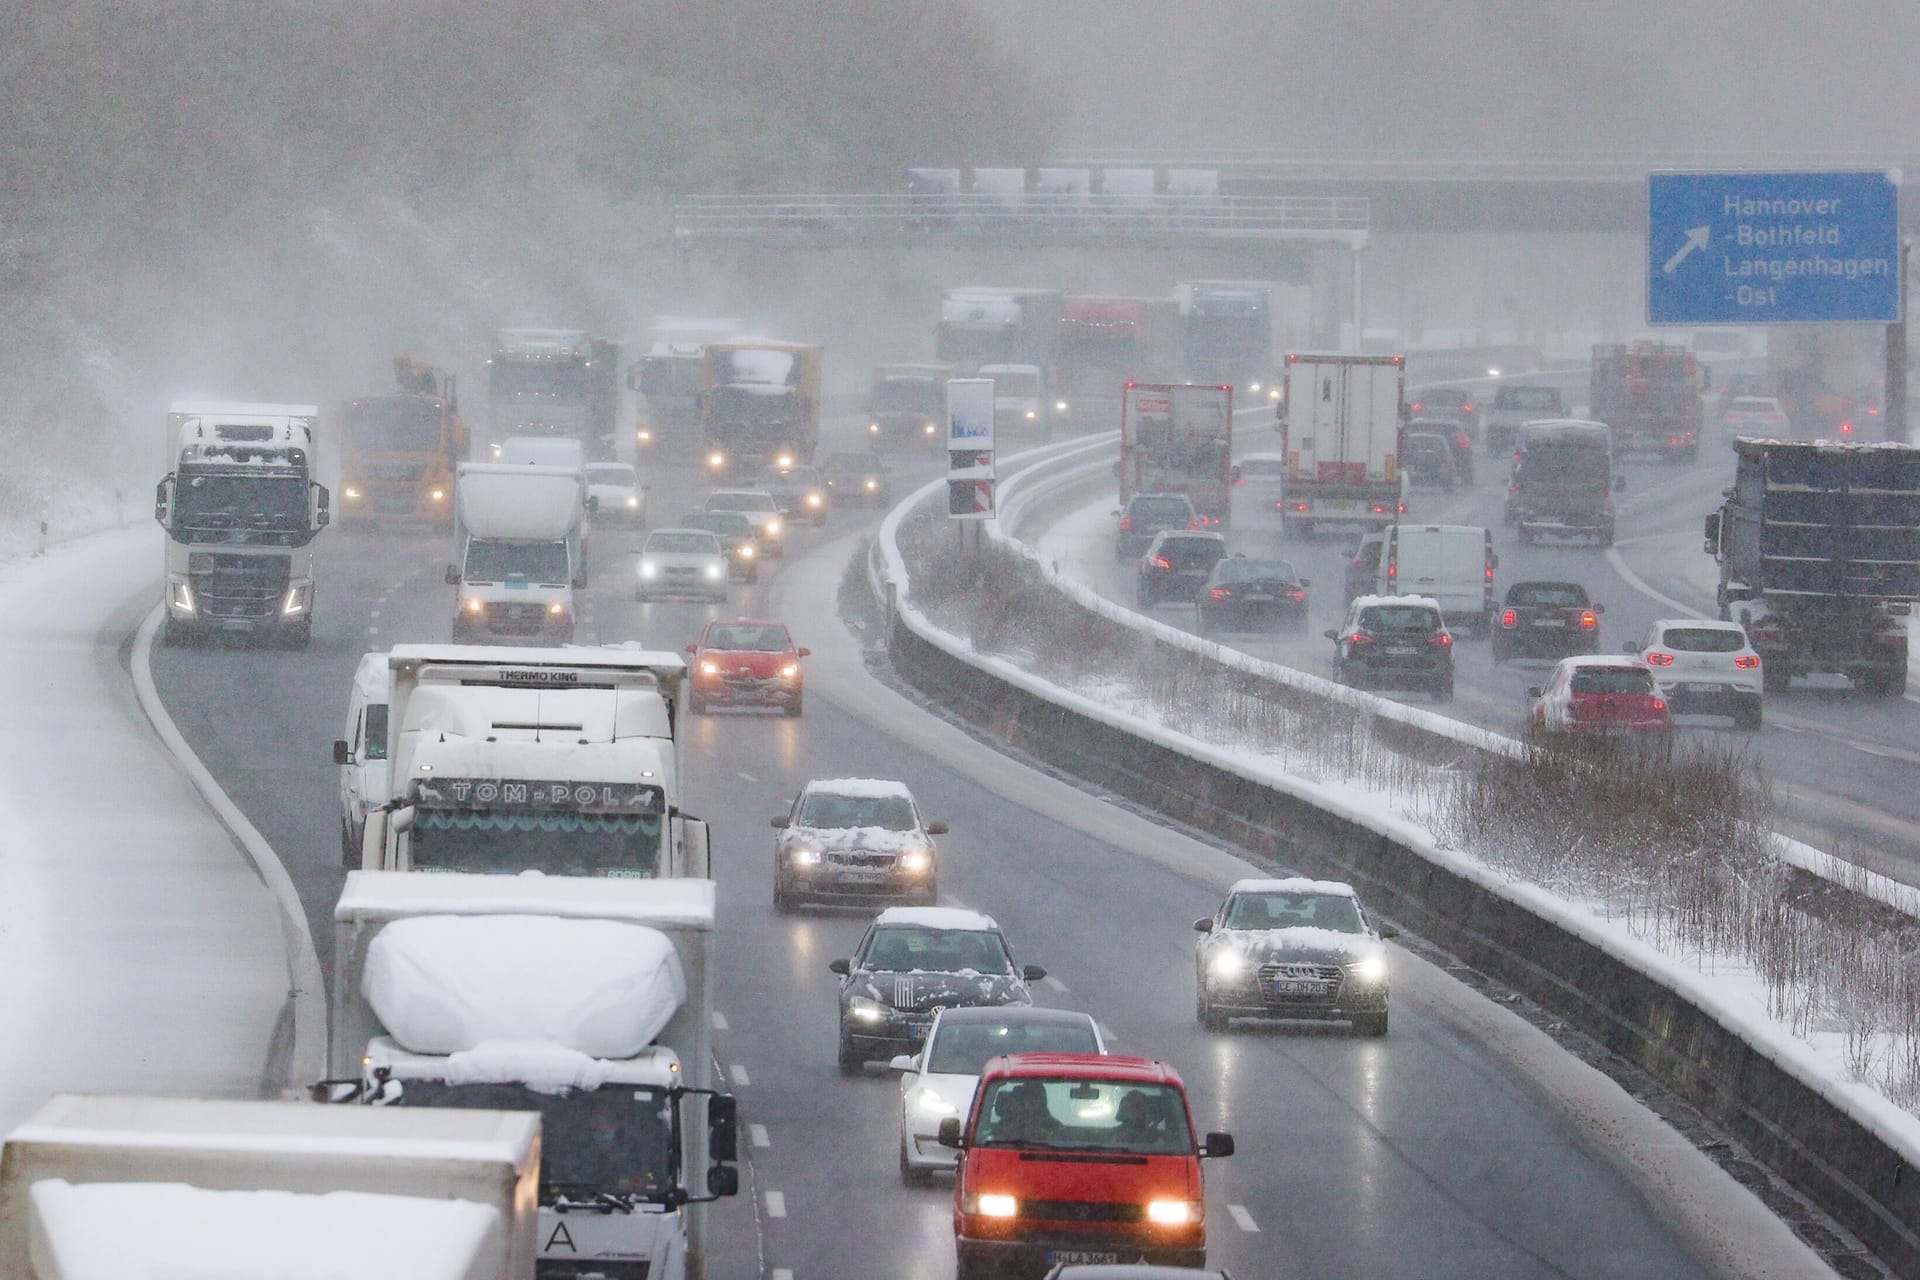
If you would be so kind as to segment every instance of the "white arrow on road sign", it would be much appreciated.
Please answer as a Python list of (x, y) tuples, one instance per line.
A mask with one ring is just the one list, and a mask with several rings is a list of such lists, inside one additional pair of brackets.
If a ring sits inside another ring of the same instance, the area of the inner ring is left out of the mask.
[(1707, 248), (1711, 226), (1697, 226), (1687, 230), (1685, 244), (1664, 263), (1663, 270), (1665, 274), (1671, 275), (1682, 262), (1695, 251), (1703, 251)]

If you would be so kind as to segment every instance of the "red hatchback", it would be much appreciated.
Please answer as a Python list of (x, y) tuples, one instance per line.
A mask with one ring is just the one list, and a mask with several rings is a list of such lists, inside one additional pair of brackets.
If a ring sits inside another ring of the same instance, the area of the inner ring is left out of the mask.
[(1535, 731), (1612, 737), (1645, 742), (1664, 750), (1670, 747), (1674, 727), (1670, 708), (1658, 690), (1650, 666), (1636, 659), (1608, 656), (1578, 656), (1561, 659), (1545, 686), (1528, 690), (1533, 701), (1531, 719)]
[(711, 705), (778, 706), (789, 716), (799, 716), (802, 711), (804, 677), (800, 662), (811, 650), (795, 646), (785, 624), (775, 621), (744, 618), (709, 622), (697, 644), (687, 646), (692, 684), (688, 707), (693, 714), (704, 713)]

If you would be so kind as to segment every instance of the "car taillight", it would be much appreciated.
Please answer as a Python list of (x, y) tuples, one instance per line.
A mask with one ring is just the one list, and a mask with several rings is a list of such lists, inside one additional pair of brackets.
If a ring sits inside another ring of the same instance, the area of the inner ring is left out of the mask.
[(1402, 502), (1397, 505), (1397, 512), (1400, 514), (1405, 514), (1407, 510), (1406, 504)]
[(1487, 582), (1492, 582), (1494, 575), (1494, 567), (1490, 564), (1484, 569), (1484, 577)]
[(1667, 705), (1663, 699), (1658, 697), (1651, 698), (1651, 706), (1654, 711), (1663, 712), (1667, 709)]
[(1840, 425), (1840, 431), (1843, 436), (1852, 434), (1853, 430), (1853, 426), (1851, 422), (1842, 422)]
[(1195, 516), (1189, 520), (1188, 531), (1197, 531), (1202, 528), (1203, 522), (1201, 517)]
[(1431, 647), (1449, 648), (1454, 641), (1449, 633), (1442, 632), (1438, 634), (1431, 636), (1428, 642)]
[(1397, 563), (1390, 562), (1387, 569), (1387, 576), (1389, 581), (1397, 580)]
[(1302, 501), (1297, 501), (1292, 504), (1292, 509), (1297, 512), (1306, 512), (1310, 510), (1310, 503)]
[(1132, 523), (1130, 515), (1123, 514), (1120, 519), (1119, 528), (1120, 532), (1129, 532), (1132, 527)]
[(1221, 522), (1220, 517), (1210, 516), (1203, 516), (1199, 518), (1199, 526), (1218, 526)]
[(1346, 638), (1350, 646), (1365, 646), (1373, 643), (1373, 637), (1363, 631), (1355, 631)]
[(1383, 502), (1377, 502), (1373, 504), (1373, 514), (1377, 516), (1382, 516), (1387, 514), (1387, 504)]
[(1456, 433), (1456, 446), (1464, 450), (1471, 448), (1471, 440), (1464, 431)]
[(1423, 403), (1415, 401), (1410, 406), (1410, 410), (1417, 413), (1424, 408)]
[(1231, 589), (1224, 587), (1215, 587), (1210, 589), (1210, 598), (1217, 601), (1229, 599), (1232, 594)]
[(1506, 628), (1513, 628), (1517, 626), (1517, 612), (1513, 609), (1506, 609), (1503, 613), (1501, 619), (1501, 625)]
[(1580, 619), (1580, 627), (1584, 630), (1594, 630), (1597, 626), (1597, 617), (1591, 610), (1582, 612)]
[(1733, 660), (1737, 669), (1750, 670), (1758, 668), (1761, 664), (1761, 659), (1756, 655), (1740, 655)]
[(1306, 601), (1306, 593), (1303, 589), (1295, 588), (1288, 591), (1288, 597), (1291, 601), (1299, 603)]
[(1154, 557), (1151, 563), (1156, 567), (1162, 569), (1171, 569), (1170, 561), (1164, 557)]
[(1461, 406), (1461, 412), (1466, 413), (1470, 413), (1474, 412), (1474, 406), (1470, 404), (1465, 404)]
[(1661, 652), (1649, 652), (1644, 656), (1649, 665), (1657, 667), (1665, 667), (1670, 666), (1674, 663), (1675, 659), (1673, 654)]

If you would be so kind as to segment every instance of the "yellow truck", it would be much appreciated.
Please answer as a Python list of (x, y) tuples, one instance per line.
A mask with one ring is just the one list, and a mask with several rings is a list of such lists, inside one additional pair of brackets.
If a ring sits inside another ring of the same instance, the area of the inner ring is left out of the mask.
[(700, 414), (708, 471), (718, 474), (764, 465), (789, 466), (812, 461), (819, 437), (822, 348), (815, 345), (769, 341), (708, 344), (703, 351)]
[(468, 430), (459, 413), (453, 377), (403, 354), (394, 361), (398, 393), (350, 400), (342, 413), (341, 520), (344, 528), (415, 522), (450, 530), (455, 515), (455, 468), (468, 457)]

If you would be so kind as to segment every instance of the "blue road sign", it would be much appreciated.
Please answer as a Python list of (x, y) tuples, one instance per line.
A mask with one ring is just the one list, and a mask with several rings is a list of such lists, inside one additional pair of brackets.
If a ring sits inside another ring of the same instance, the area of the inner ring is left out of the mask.
[(1648, 317), (1651, 324), (1891, 323), (1900, 317), (1898, 173), (1864, 172), (1657, 174), (1649, 179), (1648, 268)]

